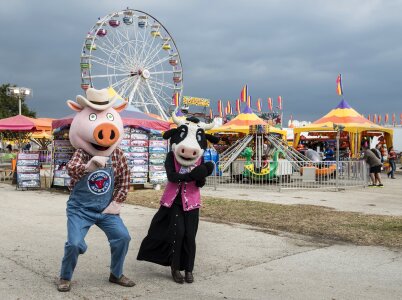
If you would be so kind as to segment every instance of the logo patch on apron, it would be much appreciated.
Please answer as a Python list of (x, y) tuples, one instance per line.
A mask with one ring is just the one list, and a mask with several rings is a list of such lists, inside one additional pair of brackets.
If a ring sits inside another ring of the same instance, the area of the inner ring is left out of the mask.
[(110, 189), (111, 183), (111, 178), (109, 174), (105, 171), (101, 170), (94, 172), (88, 177), (88, 181), (87, 182), (89, 190), (94, 194), (99, 195), (105, 194)]

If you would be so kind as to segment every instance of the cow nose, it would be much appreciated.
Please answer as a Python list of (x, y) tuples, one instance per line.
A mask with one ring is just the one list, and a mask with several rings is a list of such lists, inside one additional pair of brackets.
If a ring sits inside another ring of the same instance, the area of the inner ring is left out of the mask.
[(179, 145), (178, 150), (181, 156), (185, 157), (186, 158), (194, 158), (199, 156), (199, 154), (200, 150), (195, 148), (187, 147), (186, 147), (183, 145)]
[(105, 147), (108, 147), (112, 145), (119, 139), (120, 135), (119, 131), (115, 125), (108, 123), (104, 123), (99, 125), (95, 128), (93, 135), (96, 142), (98, 144)]

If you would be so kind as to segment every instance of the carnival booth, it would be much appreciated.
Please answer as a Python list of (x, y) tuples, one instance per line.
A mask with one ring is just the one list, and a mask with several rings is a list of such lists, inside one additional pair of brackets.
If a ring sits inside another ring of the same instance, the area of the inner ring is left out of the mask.
[(294, 135), (294, 147), (296, 148), (300, 147), (299, 144), (303, 138), (302, 133), (307, 133), (308, 135), (315, 136), (321, 139), (335, 141), (337, 132), (341, 127), (340, 138), (340, 148), (350, 152), (350, 156), (353, 158), (358, 158), (360, 151), (360, 146), (363, 138), (374, 136), (384, 136), (384, 139), (388, 147), (392, 145), (393, 135), (393, 129), (382, 127), (365, 118), (354, 109), (343, 99), (339, 104), (326, 115), (312, 123), (303, 127), (297, 127), (293, 129)]
[[(4, 179), (15, 177), (18, 188), (40, 188), (41, 186), (40, 170), (43, 162), (47, 160), (48, 151), (43, 151), (44, 149), (39, 148), (39, 151), (29, 151), (29, 153), (22, 153), (24, 143), (28, 142), (35, 134), (50, 132), (52, 119), (44, 118), (32, 118), (21, 115), (7, 118), (0, 120), (0, 132), (13, 132), (5, 137), (11, 139), (18, 144), (18, 150), (14, 149), (19, 153), (6, 153), (0, 157), (0, 173)], [(16, 176), (14, 176), (16, 170)]]
[[(154, 184), (166, 182), (166, 173), (164, 167), (164, 162), (167, 151), (167, 141), (163, 140), (161, 132), (169, 129), (169, 123), (136, 110), (131, 109), (120, 112), (124, 126), (124, 137), (120, 145), (127, 158), (130, 170), (130, 185), (140, 185), (149, 182)], [(69, 185), (70, 179), (67, 173), (66, 166), (75, 150), (70, 143), (69, 138), (69, 128), (74, 116), (72, 115), (58, 120), (54, 120), (52, 124), (54, 140), (53, 143), (54, 154), (53, 163), (53, 186), (57, 186), (61, 187)]]

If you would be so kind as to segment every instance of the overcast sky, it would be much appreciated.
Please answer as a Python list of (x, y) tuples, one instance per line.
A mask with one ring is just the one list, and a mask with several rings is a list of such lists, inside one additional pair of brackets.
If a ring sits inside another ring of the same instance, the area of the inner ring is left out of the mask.
[(97, 0), (44, 1), (13, 0), (4, 2), (0, 11), (0, 83), (9, 83), (32, 88), (35, 96), (28, 100), (28, 105), (37, 112), (39, 117), (61, 117), (71, 113), (64, 102), (84, 92), (80, 89), (80, 54), (85, 35), (99, 17), (128, 7), (144, 11), (154, 16), (170, 31), (180, 51), (184, 70), (184, 95), (235, 101), (239, 96), (242, 86), (247, 83), (254, 103), (257, 98), (262, 98), (266, 109), (266, 98), (282, 95), (286, 120), (291, 113), (295, 119), (314, 121), (337, 105), (340, 99), (336, 92), (336, 78), (338, 73), (342, 74), (345, 100), (362, 114), (402, 112), (402, 1), (392, 0), (346, 0), (336, 1), (278, 0), (216, 1), (188, 0), (105, 1)]

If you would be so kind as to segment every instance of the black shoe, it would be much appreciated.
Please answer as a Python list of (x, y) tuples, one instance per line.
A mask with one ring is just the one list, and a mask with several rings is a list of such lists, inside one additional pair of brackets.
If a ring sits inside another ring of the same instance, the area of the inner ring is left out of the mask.
[(184, 282), (184, 278), (179, 270), (177, 270), (172, 267), (171, 268), (171, 274), (173, 279), (176, 283), (183, 284)]
[(131, 280), (125, 276), (123, 275), (119, 278), (115, 277), (112, 273), (110, 273), (109, 282), (113, 283), (126, 287), (131, 287), (135, 286), (135, 283)]
[(192, 283), (194, 282), (194, 278), (192, 272), (189, 272), (185, 271), (185, 281), (188, 283)]
[(390, 176), (390, 173), (388, 171), (387, 175), (389, 179)]
[(378, 184), (377, 187), (381, 187), (381, 188), (385, 186), (382, 184)]

